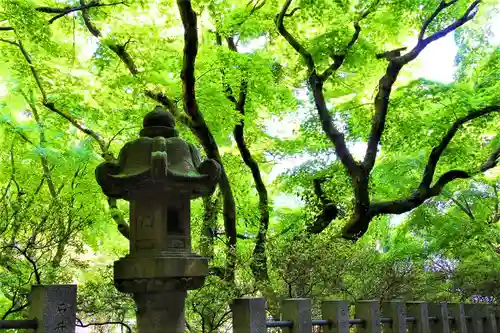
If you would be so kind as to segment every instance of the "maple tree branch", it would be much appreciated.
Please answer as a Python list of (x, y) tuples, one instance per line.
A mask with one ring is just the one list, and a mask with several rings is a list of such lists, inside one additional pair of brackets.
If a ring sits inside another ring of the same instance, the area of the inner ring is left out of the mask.
[[(128, 42), (122, 45), (108, 41), (105, 42), (108, 48), (116, 54), (126, 66), (132, 75), (136, 76), (139, 72), (132, 58), (126, 49)], [(89, 13), (88, 8), (82, 8), (81, 10), (85, 25), (91, 34), (100, 39), (102, 35), (100, 31), (91, 21)], [(85, 0), (79, 0), (82, 7), (86, 7)]]
[(471, 173), (461, 170), (451, 170), (446, 172), (440, 176), (433, 186), (430, 186), (434, 175), (435, 169), (441, 155), (460, 127), (460, 126), (469, 121), (494, 112), (500, 112), (500, 106), (490, 106), (478, 110), (472, 111), (467, 115), (456, 120), (441, 140), (438, 146), (433, 148), (424, 171), (422, 180), (417, 190), (413, 192), (410, 196), (401, 200), (373, 203), (370, 209), (372, 216), (384, 214), (399, 214), (407, 212), (417, 207), (429, 198), (439, 195), (447, 184), (456, 179), (467, 179), (472, 177), (478, 173), (484, 172), (498, 165), (500, 154), (500, 147), (497, 147), (490, 155), (487, 161), (481, 165), (477, 172)]
[(17, 190), (18, 196), (19, 198), (19, 193), (23, 192), (22, 191), (16, 178), (16, 170), (14, 156), (14, 146), (15, 140), (12, 140), (10, 152), (10, 156), (11, 168), (12, 171), (10, 179), (15, 185)]
[[(93, 25), (92, 21), (90, 19), (89, 12), (87, 8), (82, 8), (81, 11), (84, 22), (85, 25), (91, 34), (97, 38), (101, 38), (101, 33), (99, 29)], [(84, 0), (79, 0), (82, 7), (86, 7), (84, 6), (86, 5)]]
[(46, 13), (53, 14), (57, 14), (48, 21), (50, 25), (58, 19), (63, 17), (73, 12), (79, 11), (83, 11), (93, 7), (101, 7), (121, 5), (126, 3), (123, 1), (114, 3), (104, 4), (100, 3), (98, 0), (94, 0), (86, 4), (82, 4), (79, 6), (70, 6), (62, 8), (52, 7), (39, 7), (35, 8), (36, 11)]
[[(477, 12), (478, 7), (482, 0), (475, 0), (467, 9), (461, 17), (449, 25), (444, 28), (425, 38), (418, 40), (417, 44), (411, 51), (404, 55), (400, 57), (400, 62), (406, 64), (411, 61), (415, 59), (424, 49), (428, 44), (441, 38), (452, 32), (474, 18)], [(453, 4), (457, 1), (452, 1), (451, 4)]]
[(234, 198), (229, 181), (222, 162), (217, 144), (200, 111), (196, 100), (195, 89), (195, 62), (198, 50), (197, 18), (189, 0), (177, 0), (177, 2), (184, 29), (184, 39), (183, 64), (181, 75), (181, 79), (183, 83), (183, 87), (184, 107), (186, 112), (192, 120), (194, 132), (200, 141), (208, 157), (218, 162), (221, 167), (221, 177), (219, 181), (220, 188), (223, 195), (224, 219), (225, 232), (228, 239), (227, 264), (227, 271), (226, 280), (234, 281), (234, 270), (236, 263), (236, 245), (237, 241), (236, 222), (236, 210)]
[[(238, 99), (233, 95), (231, 87), (224, 82), (225, 90), (227, 97), (233, 104), (235, 109), (241, 116), (239, 123), (235, 125), (233, 132), (234, 137), (238, 147), (241, 156), (245, 164), (251, 171), (259, 199), (259, 210), (260, 216), (259, 229), (252, 254), (251, 269), (256, 281), (265, 282), (269, 280), (267, 266), (266, 247), (267, 235), (270, 217), (269, 212), (269, 206), (268, 193), (262, 177), (259, 165), (252, 155), (245, 139), (244, 131), (245, 123), (244, 119), (245, 113), (245, 107), (248, 91), (248, 84), (245, 78), (241, 78), (240, 89)], [(232, 37), (226, 38), (228, 48), (233, 52), (238, 53), (236, 45)]]
[[(182, 115), (175, 104), (163, 93), (157, 93), (151, 90), (146, 90), (145, 94), (149, 97), (165, 106), (180, 122), (191, 128), (192, 127), (191, 120), (187, 117)], [(131, 74), (135, 77), (139, 72), (134, 61), (126, 49), (126, 47), (130, 41), (130, 39), (122, 45), (118, 44), (106, 43), (109, 49), (116, 54), (125, 65)], [(80, 0), (83, 19), (86, 27), (93, 36), (100, 39), (102, 36), (100, 31), (92, 22), (89, 15), (88, 10), (91, 6), (85, 5), (85, 0)]]
[(331, 115), (327, 107), (323, 91), (323, 81), (319, 78), (317, 74), (313, 73), (309, 78), (309, 83), (311, 88), (315, 103), (322, 126), (323, 130), (333, 144), (335, 149), (336, 154), (349, 173), (351, 175), (359, 173), (359, 164), (354, 159), (347, 146), (344, 135), (341, 131), (338, 130), (334, 123)]
[(105, 141), (101, 136), (101, 135), (93, 130), (82, 124), (74, 117), (58, 109), (53, 102), (43, 101), (43, 105), (53, 112), (59, 115), (67, 120), (74, 126), (81, 131), (86, 134), (93, 138), (98, 144), (100, 148), (104, 158), (106, 158), (105, 155), (110, 154), (107, 148), (107, 145)]
[(354, 25), (355, 31), (345, 50), (343, 54), (337, 55), (332, 55), (333, 62), (323, 73), (319, 75), (320, 80), (325, 81), (336, 71), (341, 67), (344, 62), (346, 56), (359, 37), (361, 30), (361, 28), (358, 22), (355, 22)]
[[(163, 93), (157, 93), (151, 90), (145, 90), (145, 95), (160, 103), (167, 108), (167, 110), (182, 123), (191, 128), (192, 127), (191, 120), (187, 117), (182, 115), (179, 111), (175, 103), (173, 103), (171, 99)], [(127, 44), (130, 42), (130, 39), (122, 45), (108, 43), (106, 44), (111, 51), (114, 52), (125, 65), (134, 78), (139, 72), (134, 61), (126, 49)], [(97, 38), (101, 38), (101, 31), (92, 23), (87, 8), (82, 9), (82, 14), (86, 26), (90, 33)], [(84, 0), (79, 0), (83, 7), (85, 3)]]
[(295, 13), (297, 11), (301, 8), (297, 7), (293, 9), (288, 13), (285, 13), (284, 16), (287, 17), (292, 17)]
[(0, 37), (0, 42), (8, 43), (9, 44), (19, 47), (19, 44), (13, 41), (1, 38)]
[(130, 229), (128, 224), (123, 216), (122, 212), (119, 209), (117, 205), (117, 200), (114, 198), (108, 197), (108, 205), (111, 211), (111, 215), (114, 221), (116, 222), (118, 230), (125, 238), (130, 239)]
[(359, 19), (353, 23), (354, 28), (355, 30), (343, 53), (339, 55), (332, 55), (333, 60), (334, 60), (327, 70), (326, 70), (319, 76), (321, 80), (325, 81), (337, 70), (342, 66), (348, 53), (356, 43), (359, 37), (361, 30), (360, 22), (367, 17), (371, 13), (374, 11), (380, 0), (376, 0), (368, 9), (361, 14)]
[[(145, 95), (165, 106), (170, 113), (178, 120), (192, 130), (192, 123), (190, 118), (182, 114), (179, 111), (176, 104), (172, 102), (172, 100), (162, 92), (157, 93), (151, 90), (145, 90)], [(134, 78), (139, 72), (134, 61), (126, 49), (126, 46), (130, 43), (130, 39), (122, 45), (108, 43), (106, 44), (111, 51), (114, 52), (125, 65)], [(84, 22), (89, 32), (97, 38), (101, 38), (101, 32), (92, 22), (89, 15), (88, 10), (91, 6), (85, 5), (84, 0), (80, 0)]]
[[(145, 94), (149, 97), (165, 106), (179, 121), (189, 127), (193, 132), (192, 123), (190, 118), (181, 114), (178, 109), (175, 103), (173, 103), (171, 99), (163, 93), (157, 93), (151, 90), (146, 90)], [(123, 45), (107, 43), (108, 48), (118, 56), (128, 69), (131, 74), (135, 77), (139, 72), (134, 61), (126, 49), (126, 47), (130, 40), (123, 44)], [(93, 23), (90, 18), (88, 11), (89, 6), (85, 4), (85, 0), (80, 0), (82, 15), (84, 19), (84, 22), (89, 32), (97, 38), (101, 38), (101, 32)]]
[(3, 122), (13, 130), (15, 134), (19, 135), (24, 141), (36, 147), (36, 144), (27, 137), (22, 131), (17, 128), (11, 123), (7, 121), (5, 122)]
[(17, 245), (13, 245), (13, 248), (17, 250), (20, 254), (22, 254), (25, 259), (30, 263), (33, 269), (33, 274), (34, 272), (36, 284), (40, 285), (41, 283), (41, 274), (38, 266), (36, 262), (33, 258), (31, 258), (27, 252), (27, 248), (26, 248), (23, 250), (20, 249)]
[[(302, 57), (305, 61), (310, 73), (309, 80), (315, 103), (322, 125), (323, 130), (327, 135), (334, 145), (337, 155), (351, 175), (358, 171), (358, 166), (347, 147), (344, 136), (335, 126), (332, 118), (326, 104), (323, 92), (323, 86), (324, 78), (317, 74), (316, 71), (314, 61), (311, 55), (287, 30), (284, 26), (284, 17), (290, 5), (292, 0), (287, 0), (284, 5), (280, 13), (276, 19), (276, 25), (280, 33), (287, 41)], [(330, 75), (327, 71), (326, 75)]]
[[(445, 186), (452, 181), (456, 179), (467, 179), (472, 177), (474, 175), (462, 170), (450, 170), (441, 175), (433, 186), (431, 187), (428, 195), (426, 195), (426, 199), (440, 194)], [(426, 192), (428, 191), (423, 191)]]
[[(481, 165), (477, 171), (471, 173), (461, 170), (451, 170), (446, 172), (439, 177), (433, 186), (430, 186), (434, 177), (435, 169), (440, 157), (456, 133), (460, 126), (469, 121), (491, 113), (500, 111), (500, 106), (488, 106), (471, 112), (455, 121), (444, 135), (437, 146), (433, 148), (429, 156), (427, 164), (424, 170), (421, 183), (415, 191), (405, 198), (396, 200), (370, 203), (366, 206), (356, 203), (355, 209), (355, 213), (348, 224), (344, 228), (342, 237), (352, 240), (358, 240), (368, 229), (369, 223), (375, 216), (389, 214), (400, 214), (408, 212), (421, 205), (426, 200), (441, 194), (446, 185), (456, 179), (469, 179), (477, 174), (488, 170), (498, 165), (500, 154), (500, 147), (498, 147), (491, 153), (486, 162)], [(358, 211), (358, 206), (363, 209)]]
[(276, 18), (276, 25), (280, 33), (285, 39), (302, 57), (305, 61), (309, 72), (309, 84), (311, 88), (316, 106), (322, 125), (323, 130), (333, 144), (337, 155), (349, 173), (350, 175), (359, 174), (361, 170), (359, 164), (355, 161), (347, 147), (343, 133), (338, 130), (334, 124), (332, 117), (327, 107), (323, 91), (323, 83), (336, 70), (343, 64), (347, 51), (349, 51), (358, 39), (360, 31), (359, 20), (367, 17), (373, 10), (380, 0), (376, 0), (370, 8), (360, 15), (360, 19), (354, 24), (356, 30), (346, 48), (345, 54), (334, 56), (334, 62), (325, 72), (319, 75), (316, 72), (314, 61), (311, 54), (290, 34), (284, 26), (284, 19), (292, 0), (287, 0), (283, 6), (281, 11)]
[(20, 40), (19, 40), (17, 44), (17, 45), (24, 57), (29, 66), (36, 84), (41, 94), (42, 94), (42, 98), (44, 102), (47, 100), (47, 95), (43, 87), (41, 80), (35, 67), (32, 61), (31, 57), (22, 44)]
[[(45, 130), (44, 124), (39, 115), (38, 110), (33, 100), (23, 93), (24, 98), (30, 107), (32, 111), (34, 117), (39, 129), (39, 144), (42, 149), (45, 148), (46, 143)], [(52, 173), (49, 166), (49, 162), (47, 158), (44, 154), (40, 154), (40, 158), (44, 175), (46, 179), (47, 185), (52, 198), (55, 200), (58, 196), (52, 175)]]
[[(253, 14), (264, 6), (266, 2), (266, 0), (261, 0), (263, 1), (258, 0), (257, 1), (253, 6), (249, 14), (243, 19), (238, 23), (236, 24), (237, 28), (238, 26), (242, 26)], [(250, 1), (247, 5), (247, 8), (251, 3)]]
[(460, 118), (455, 121), (436, 147), (433, 148), (429, 156), (428, 161), (424, 170), (423, 176), (419, 187), (425, 189), (429, 189), (432, 182), (437, 164), (442, 154), (457, 132), (462, 125), (467, 122), (491, 113), (500, 111), (500, 106), (490, 106), (477, 110), (471, 111), (466, 115)]
[(9, 309), (2, 315), (1, 320), (5, 320), (11, 314), (19, 312), (23, 310), (29, 306), (29, 304), (28, 302), (16, 307), (15, 306), (14, 302)]
[[(494, 200), (494, 212), (490, 218), (488, 220), (488, 225), (492, 225), (500, 221), (500, 200), (499, 191), (497, 187), (497, 184), (493, 184), (493, 191), (495, 195)], [(500, 151), (500, 146), (499, 149)]]
[(420, 32), (418, 38), (419, 41), (424, 39), (425, 34), (428, 27), (439, 14), (441, 11), (457, 2), (459, 0), (453, 0), (449, 2), (445, 1), (441, 1), (439, 5), (430, 17), (424, 22)]
[(11, 301), (11, 306), (7, 310), (2, 316), (0, 319), (1, 320), (6, 320), (9, 315), (21, 311), (29, 306), (29, 302), (27, 302), (17, 307), (16, 306), (17, 302), (18, 304), (18, 291), (16, 290), (12, 296)]
[(337, 218), (339, 211), (335, 203), (326, 196), (322, 187), (322, 183), (323, 183), (331, 178), (315, 178), (313, 180), (314, 192), (321, 204), (321, 211), (316, 217), (313, 223), (307, 226), (307, 232), (313, 234), (318, 234), (328, 227), (333, 220)]
[[(279, 32), (285, 39), (302, 57), (305, 61), (308, 69), (311, 72), (315, 71), (315, 64), (312, 56), (287, 30), (284, 25), (284, 17), (288, 15), (286, 13), (291, 4), (292, 0), (286, 0), (286, 1), (282, 8), (281, 12), (277, 15), (276, 20), (276, 25)], [(291, 14), (287, 16), (291, 16)]]
[(375, 108), (375, 113), (372, 119), (372, 123), (363, 165), (367, 170), (371, 171), (374, 165), (377, 153), (378, 146), (382, 136), (385, 126), (386, 117), (388, 109), (390, 96), (392, 88), (403, 65), (393, 60), (391, 60), (386, 70), (386, 74), (379, 80), (378, 89), (374, 104)]
[(385, 59), (389, 61), (393, 60), (395, 58), (400, 56), (402, 51), (404, 51), (408, 48), (406, 47), (401, 47), (393, 50), (387, 51), (385, 51), (381, 53), (376, 54), (376, 58), (379, 59)]
[(499, 146), (492, 152), (486, 162), (481, 165), (480, 170), (482, 172), (484, 172), (492, 168), (497, 166), (499, 161), (500, 155), (500, 146)]
[(192, 131), (192, 123), (191, 119), (187, 115), (180, 112), (175, 102), (171, 100), (168, 96), (161, 92), (157, 93), (151, 90), (146, 90), (145, 93), (147, 96), (161, 104), (181, 123), (189, 127)]
[(472, 208), (467, 200), (468, 199), (464, 196), (463, 200), (461, 200), (460, 196), (457, 196), (457, 198), (454, 198), (452, 194), (447, 191), (443, 190), (442, 189), (441, 193), (444, 197), (452, 201), (462, 212), (468, 216), (471, 221), (476, 221), (475, 217), (473, 213)]
[(148, 90), (147, 92), (146, 90), (146, 95), (152, 99), (160, 103), (164, 106), (176, 117), (178, 116), (180, 112), (179, 111), (176, 106), (169, 97), (164, 94), (160, 92), (156, 93), (150, 90)]
[[(165, 106), (174, 116), (180, 120), (180, 122), (191, 128), (192, 127), (191, 120), (187, 117), (181, 115), (175, 103), (172, 102), (170, 98), (163, 93), (157, 93), (151, 90), (146, 90), (145, 94), (149, 97)], [(106, 44), (110, 50), (116, 54), (125, 65), (131, 74), (135, 77), (139, 72), (134, 61), (126, 49), (126, 47), (130, 41), (130, 39), (122, 45), (108, 43)], [(84, 0), (80, 0), (82, 9), (82, 15), (86, 26), (90, 33), (97, 38), (101, 38), (101, 32), (91, 21), (88, 11), (89, 6), (85, 6)]]
[[(163, 93), (157, 93), (151, 90), (146, 90), (144, 94), (149, 97), (165, 106), (180, 122), (191, 128), (192, 126), (190, 119), (182, 115), (179, 111), (175, 103), (173, 103), (171, 99)], [(106, 43), (109, 49), (116, 54), (125, 65), (131, 74), (135, 77), (139, 72), (134, 61), (126, 49), (126, 46), (130, 43), (130, 39), (122, 45), (118, 44)], [(89, 16), (88, 9), (91, 6), (85, 5), (85, 0), (80, 0), (83, 19), (86, 26), (90, 33), (97, 38), (101, 38), (102, 36), (100, 30), (94, 25)]]
[(184, 98), (186, 111), (193, 120), (198, 123), (204, 123), (203, 117), (198, 108), (195, 93), (195, 78), (194, 74), (195, 68), (195, 62), (198, 50), (197, 19), (196, 15), (192, 8), (189, 0), (178, 0), (177, 2), (185, 31), (184, 36), (185, 44), (184, 48), (183, 67), (181, 74), (181, 78), (184, 86)]
[[(83, 11), (93, 7), (103, 7), (119, 5), (126, 5), (125, 1), (118, 2), (106, 4), (102, 4), (97, 0), (93, 0), (87, 4), (83, 4), (79, 6), (70, 6), (62, 8), (53, 7), (49, 7), (43, 6), (35, 8), (36, 11), (44, 13), (53, 14), (58, 14), (51, 18), (48, 22), (50, 25), (58, 19), (63, 17), (73, 12), (79, 11)], [(7, 26), (8, 27), (0, 27), (0, 31), (13, 31), (15, 28)], [(83, 15), (83, 16), (85, 20), (85, 15)]]
[(260, 9), (265, 5), (266, 1), (267, 0), (262, 0), (261, 2), (257, 1), (253, 7), (249, 15), (249, 16), (253, 14), (256, 11)]
[[(475, 10), (482, 0), (475, 0), (461, 17), (448, 26), (426, 38), (418, 40), (417, 45), (409, 52), (401, 56), (397, 56), (391, 59), (387, 67), (385, 75), (379, 80), (378, 89), (374, 104), (375, 113), (372, 119), (372, 123), (365, 156), (363, 163), (366, 170), (371, 171), (375, 163), (378, 146), (384, 131), (390, 96), (392, 88), (403, 66), (415, 59), (430, 43), (445, 36), (470, 20), (475, 16)], [(424, 24), (421, 32), (425, 33), (426, 28), (436, 17), (442, 9), (443, 1), (438, 8)], [(446, 6), (452, 5), (455, 1), (446, 4)]]
[(98, 0), (95, 0), (91, 1), (87, 4), (83, 4), (80, 6), (70, 6), (62, 8), (52, 7), (48, 7), (44, 6), (35, 8), (36, 11), (45, 13), (56, 14), (67, 14), (73, 12), (82, 10), (94, 7), (101, 7), (112, 6), (116, 5), (125, 4), (125, 1), (117, 2), (116, 3), (104, 4), (100, 3)]
[(200, 232), (200, 255), (204, 256), (209, 258), (209, 260), (213, 259), (214, 253), (214, 243), (216, 236), (217, 222), (217, 218), (221, 209), (221, 202), (222, 196), (220, 190), (211, 196), (205, 196), (202, 198), (203, 202), (203, 206), (204, 210), (202, 220), (202, 224)]

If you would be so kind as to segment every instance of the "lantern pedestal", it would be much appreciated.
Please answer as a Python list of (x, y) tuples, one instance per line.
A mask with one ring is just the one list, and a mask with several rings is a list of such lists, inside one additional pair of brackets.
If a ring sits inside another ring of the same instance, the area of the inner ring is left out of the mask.
[(138, 293), (133, 295), (137, 306), (137, 324), (139, 332), (158, 333), (178, 333), (185, 332), (184, 309), (184, 302), (187, 295), (187, 291), (171, 291), (173, 292), (150, 293)]

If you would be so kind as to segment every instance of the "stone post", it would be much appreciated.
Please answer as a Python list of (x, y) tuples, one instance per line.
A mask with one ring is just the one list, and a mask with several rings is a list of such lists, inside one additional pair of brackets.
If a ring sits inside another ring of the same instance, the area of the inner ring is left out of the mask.
[(428, 305), (429, 316), (435, 317), (438, 319), (430, 321), (430, 331), (438, 333), (450, 333), (450, 327), (449, 312), (448, 308), (447, 303), (441, 303), (437, 304), (433, 303)]
[(283, 300), (281, 309), (282, 313), (282, 321), (292, 321), (292, 328), (283, 328), (282, 332), (291, 333), (295, 333), (312, 332), (312, 322), (311, 303), (311, 299), (301, 298), (296, 299), (287, 299)]
[(410, 332), (411, 333), (430, 333), (430, 329), (428, 308), (427, 303), (421, 302), (407, 302), (408, 315), (416, 320), (408, 327)]
[(323, 333), (350, 333), (349, 316), (349, 305), (348, 301), (339, 300), (337, 301), (326, 301), (322, 302), (322, 318), (331, 322), (331, 324), (323, 327)]
[(362, 324), (357, 326), (356, 332), (361, 333), (381, 333), (381, 321), (380, 306), (378, 301), (374, 300), (368, 300), (366, 301), (357, 301), (355, 304), (355, 318), (363, 320)]
[(240, 298), (234, 300), (231, 306), (231, 308), (233, 315), (233, 333), (267, 333), (266, 320), (266, 300), (263, 298)]
[(387, 328), (386, 332), (391, 333), (407, 333), (405, 306), (404, 301), (394, 300), (392, 301), (382, 303), (382, 312), (384, 316), (391, 319), (391, 323), (385, 327)]
[(76, 311), (77, 285), (34, 285), (31, 289), (29, 314), (30, 318), (37, 320), (37, 333), (47, 333), (51, 332), (66, 333), (75, 333)]
[(465, 314), (470, 319), (466, 321), (467, 323), (467, 329), (468, 333), (484, 333), (483, 326), (483, 321), (482, 314), (480, 311), (480, 305), (478, 304), (464, 304), (464, 308)]
[(188, 290), (201, 288), (208, 273), (207, 259), (191, 253), (190, 219), (190, 200), (213, 192), (220, 176), (220, 167), (217, 162), (210, 160), (201, 161), (199, 153), (195, 146), (178, 137), (173, 116), (159, 107), (145, 116), (139, 139), (127, 143), (121, 150), (117, 161), (103, 163), (96, 168), (96, 180), (106, 195), (113, 198), (124, 199), (130, 202), (130, 253), (114, 263), (115, 286), (121, 292), (132, 293), (137, 306), (137, 319), (138, 331), (142, 333), (184, 333), (184, 303)]
[(465, 314), (464, 306), (463, 304), (451, 303), (453, 304), (449, 304), (449, 309), (451, 314), (453, 318), (453, 322), (454, 330), (457, 333), (467, 333), (467, 324)]

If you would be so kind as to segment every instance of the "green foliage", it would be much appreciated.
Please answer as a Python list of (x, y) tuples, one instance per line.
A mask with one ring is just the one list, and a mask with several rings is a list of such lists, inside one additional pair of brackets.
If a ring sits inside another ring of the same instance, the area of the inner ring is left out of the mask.
[[(238, 241), (236, 278), (233, 284), (210, 275), (202, 289), (190, 292), (186, 305), (186, 319), (193, 332), (214, 332), (229, 327), (231, 298), (246, 296), (267, 296), (273, 317), (280, 299), (288, 297), (341, 298), (350, 300), (391, 298), (466, 301), (481, 295), (499, 303), (500, 244), (498, 167), (473, 179), (451, 182), (440, 196), (430, 199), (405, 217), (379, 216), (371, 223), (369, 231), (356, 245), (338, 238), (339, 231), (349, 219), (354, 203), (350, 176), (336, 157), (334, 147), (323, 131), (306, 78), (304, 62), (277, 32), (274, 21), (284, 1), (200, 0), (191, 1), (198, 15), (199, 48), (195, 71), (197, 103), (218, 146), (236, 203)], [(130, 297), (117, 292), (112, 283), (111, 263), (128, 252), (128, 242), (117, 230), (104, 195), (94, 179), (94, 169), (102, 160), (102, 150), (97, 141), (45, 106), (49, 101), (77, 124), (98, 133), (115, 157), (126, 142), (138, 136), (143, 116), (157, 104), (146, 92), (164, 92), (184, 115), (181, 75), (184, 42), (179, 13), (174, 1), (136, 1), (88, 9), (89, 17), (103, 37), (92, 37), (79, 9), (48, 24), (53, 14), (35, 10), (40, 7), (79, 6), (79, 1), (31, 0), (0, 0), (0, 27), (12, 27), (14, 31), (0, 29), (0, 317), (22, 318), (31, 283), (79, 283), (79, 318), (85, 322), (121, 321), (134, 328), (134, 304)], [(492, 43), (488, 27), (494, 19), (494, 1), (484, 1), (476, 19), (453, 33), (457, 47), (455, 81), (446, 84), (421, 77), (418, 65), (406, 66), (393, 89), (378, 158), (370, 180), (370, 197), (373, 202), (404, 198), (418, 188), (428, 156), (454, 122), (472, 110), (489, 105), (500, 105), (500, 48)], [(355, 159), (362, 160), (371, 125), (376, 88), (388, 62), (374, 55), (403, 46), (411, 48), (422, 25), (441, 1), (294, 0), (289, 9), (298, 8), (284, 25), (311, 54), (321, 72), (330, 66), (334, 55), (344, 54), (360, 15), (376, 4), (373, 11), (360, 22), (361, 32), (356, 44), (347, 52), (344, 64), (324, 85), (325, 101), (337, 127), (342, 130)], [(500, 143), (498, 113), (472, 120), (460, 129), (438, 162), (435, 179), (453, 168), (474, 173)], [(224, 268), (227, 252), (220, 189), (209, 200), (192, 202), (192, 237), (194, 250), (209, 255), (211, 268)], [(251, 265), (261, 217), (258, 194), (252, 174), (242, 158), (234, 139), (234, 127), (244, 120), (244, 139), (263, 176), (269, 198), (270, 220), (266, 246), (269, 281), (255, 282)], [(313, 187), (314, 179), (326, 179), (322, 186), (325, 197), (339, 208), (339, 216), (319, 235), (306, 234), (306, 226), (314, 222), (325, 206)], [(448, 8), (428, 27), (427, 36), (446, 26), (462, 15), (470, 2), (463, 0)], [(225, 92), (228, 85), (238, 98), (243, 81), (247, 84), (244, 116), (237, 111)], [(139, 71), (132, 75), (110, 46), (123, 46)], [(179, 117), (177, 123), (182, 137), (200, 146), (198, 139)], [(129, 204), (119, 201), (117, 210), (126, 218)], [(17, 45), (19, 41), (32, 60), (31, 67)], [(232, 38), (239, 52), (228, 49), (227, 38)], [(206, 217), (210, 206), (215, 214)]]

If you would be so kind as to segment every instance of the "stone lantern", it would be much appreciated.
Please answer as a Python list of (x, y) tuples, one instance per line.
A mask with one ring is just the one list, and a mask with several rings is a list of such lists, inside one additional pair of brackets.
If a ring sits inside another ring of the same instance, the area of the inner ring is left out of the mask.
[(137, 306), (137, 319), (138, 331), (142, 333), (184, 333), (184, 303), (188, 290), (201, 288), (208, 273), (208, 260), (191, 252), (190, 221), (190, 200), (213, 192), (220, 177), (220, 164), (209, 159), (202, 162), (198, 151), (194, 145), (186, 142), (178, 137), (173, 116), (161, 107), (157, 107), (145, 116), (139, 138), (125, 144), (116, 162), (105, 162), (99, 165), (96, 170), (97, 181), (106, 195), (113, 198), (124, 199), (130, 202), (130, 253), (114, 263), (114, 279), (116, 288), (123, 293), (132, 293)]

